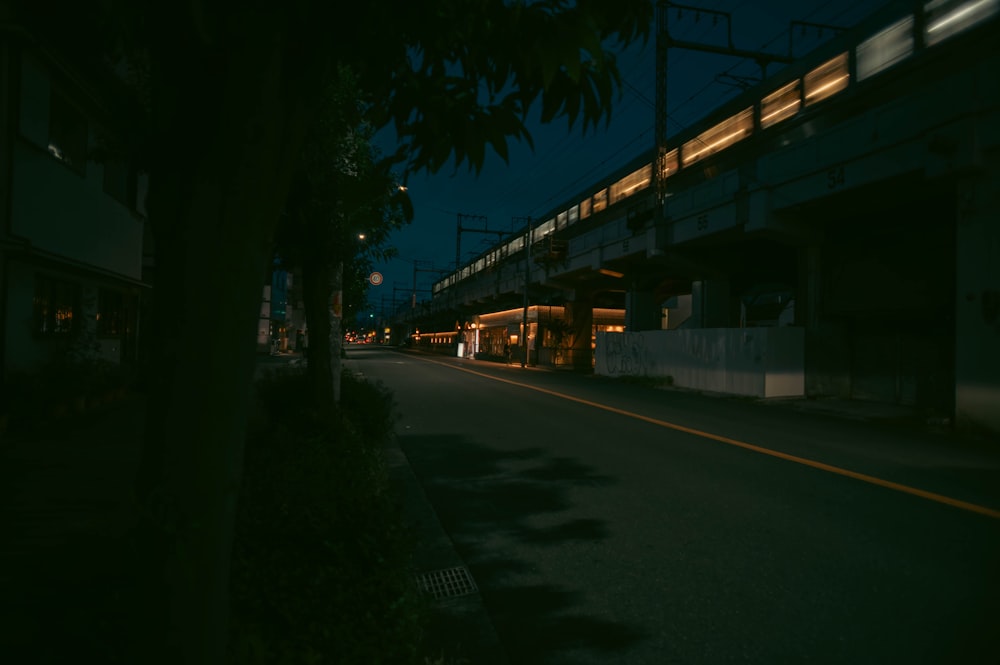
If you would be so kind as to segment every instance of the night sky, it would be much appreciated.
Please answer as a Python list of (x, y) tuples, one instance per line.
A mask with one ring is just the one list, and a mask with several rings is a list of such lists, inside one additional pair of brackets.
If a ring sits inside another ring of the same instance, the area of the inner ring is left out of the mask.
[[(648, 44), (637, 43), (618, 56), (624, 89), (612, 110), (611, 124), (584, 132), (580, 123), (569, 129), (565, 118), (546, 126), (537, 121), (537, 113), (527, 123), (535, 144), (533, 152), (526, 144), (511, 145), (509, 164), (490, 152), (479, 176), (464, 166), (446, 168), (434, 175), (419, 173), (408, 176), (407, 186), (416, 211), (412, 224), (392, 236), (390, 243), (399, 253), (398, 258), (375, 266), (384, 276), (383, 285), (370, 288), (368, 300), (375, 311), (392, 300), (394, 285), (398, 301), (405, 297), (401, 289), (411, 287), (417, 265), (418, 300), (428, 299), (430, 285), (438, 276), (427, 269), (454, 270), (458, 214), (486, 216), (488, 229), (511, 231), (514, 218), (532, 217), (538, 220), (595, 181), (653, 147), (654, 135), (655, 48), (652, 35)], [(854, 0), (771, 0), (760, 2), (726, 0), (699, 5), (732, 14), (732, 41), (737, 48), (787, 53), (790, 20), (850, 27), (884, 4)], [(759, 77), (760, 69), (756, 63), (732, 57), (671, 48), (669, 55), (668, 81), (669, 135), (681, 130), (741, 91), (732, 81), (739, 77)], [(671, 33), (674, 38), (725, 45), (725, 22), (689, 11), (670, 10)], [(795, 55), (802, 56), (835, 34), (829, 30), (796, 28), (794, 39)], [(462, 233), (461, 246), (463, 264), (496, 242), (496, 234)], [(379, 137), (387, 152), (393, 139), (388, 132)], [(772, 64), (767, 74), (777, 73), (782, 65)], [(481, 222), (463, 221), (463, 227), (481, 226)]]

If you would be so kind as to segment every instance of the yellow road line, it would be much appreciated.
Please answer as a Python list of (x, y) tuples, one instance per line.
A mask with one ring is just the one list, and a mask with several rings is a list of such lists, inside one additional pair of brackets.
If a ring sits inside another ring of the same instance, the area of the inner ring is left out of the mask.
[(994, 509), (847, 469), (770, 449), (735, 439), (651, 417), (536, 386), (492, 375), (463, 367), (426, 358), (420, 358), (425, 361), (492, 380), (531, 390), (638, 420), (691, 435), (715, 441), (835, 474), (922, 498), (959, 509), (984, 515), (996, 519), (1000, 519), (1000, 510)]

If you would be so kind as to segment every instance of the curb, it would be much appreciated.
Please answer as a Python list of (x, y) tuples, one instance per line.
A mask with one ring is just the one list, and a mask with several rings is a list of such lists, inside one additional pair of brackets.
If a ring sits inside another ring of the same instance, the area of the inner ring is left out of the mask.
[[(426, 646), (432, 657), (441, 659), (441, 665), (509, 665), (498, 636), (475, 583), (428, 499), (403, 450), (395, 442), (384, 450), (391, 481), (398, 488), (405, 520), (417, 536), (413, 562), (417, 580), (430, 596), (430, 624), (427, 628)], [(433, 594), (428, 580), (444, 581), (434, 585)]]

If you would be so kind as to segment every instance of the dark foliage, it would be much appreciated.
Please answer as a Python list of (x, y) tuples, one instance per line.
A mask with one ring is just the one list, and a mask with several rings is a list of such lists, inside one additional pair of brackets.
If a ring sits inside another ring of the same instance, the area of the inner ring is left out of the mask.
[(256, 418), (248, 439), (233, 561), (233, 625), (229, 659), (235, 663), (350, 663), (367, 664), (417, 662), (425, 614), (409, 568), (413, 535), (404, 527), (398, 503), (390, 490), (381, 448), (392, 434), (393, 406), (391, 395), (381, 387), (344, 374), (344, 399), (336, 418), (322, 418), (302, 407), (308, 386), (303, 372), (288, 371), (269, 375), (258, 383)]

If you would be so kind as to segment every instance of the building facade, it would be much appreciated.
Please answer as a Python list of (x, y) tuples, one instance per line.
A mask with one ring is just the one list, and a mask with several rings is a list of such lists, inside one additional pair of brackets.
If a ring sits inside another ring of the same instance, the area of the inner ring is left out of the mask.
[(1, 22), (0, 27), (0, 281), (0, 370), (5, 383), (55, 364), (76, 360), (98, 361), (121, 367), (136, 364), (140, 349), (139, 313), (148, 290), (142, 276), (146, 216), (143, 203), (147, 182), (125, 158), (114, 154), (116, 123), (113, 110), (126, 90), (110, 71), (87, 71), (15, 23)]

